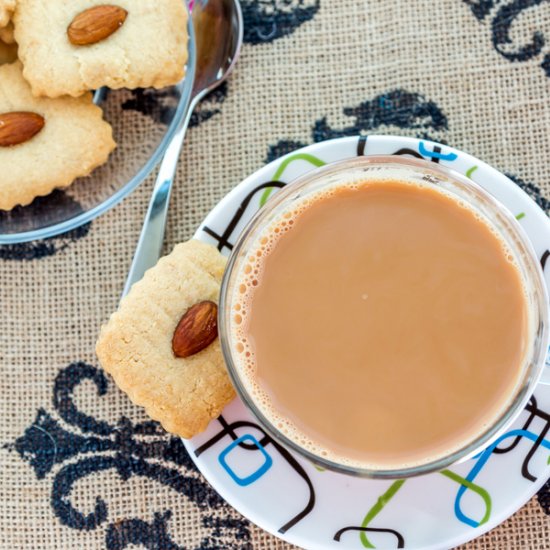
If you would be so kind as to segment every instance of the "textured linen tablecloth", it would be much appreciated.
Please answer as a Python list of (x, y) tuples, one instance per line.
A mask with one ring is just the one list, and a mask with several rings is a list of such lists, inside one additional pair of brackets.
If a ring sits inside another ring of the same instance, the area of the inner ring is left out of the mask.
[[(304, 144), (341, 136), (378, 133), (428, 137), (471, 153), (513, 177), (548, 213), (550, 190), (550, 2), (543, 0), (241, 0), (246, 22), (244, 50), (232, 80), (202, 104), (184, 147), (169, 216), (165, 251), (193, 234), (202, 218), (230, 189), (265, 163)], [(50, 240), (0, 248), (1, 359), (0, 452), (0, 548), (124, 548), (132, 544), (149, 549), (291, 548), (245, 520), (214, 496), (178, 441), (160, 431), (146, 436), (145, 417), (99, 370), (93, 348), (100, 324), (116, 309), (151, 191), (154, 178), (150, 178), (118, 207), (83, 228)], [(542, 491), (504, 524), (464, 547), (470, 549), (550, 549), (550, 495), (548, 482)], [(130, 462), (137, 457), (130, 441), (142, 437), (152, 442), (139, 475), (131, 475)], [(171, 482), (166, 472), (185, 478), (185, 490)]]

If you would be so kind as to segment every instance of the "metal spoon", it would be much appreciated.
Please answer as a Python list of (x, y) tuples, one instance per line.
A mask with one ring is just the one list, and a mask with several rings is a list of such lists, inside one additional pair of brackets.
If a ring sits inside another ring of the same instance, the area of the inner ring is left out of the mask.
[(189, 108), (186, 115), (168, 147), (162, 161), (138, 243), (123, 292), (123, 296), (127, 294), (133, 284), (141, 279), (146, 270), (153, 266), (160, 256), (164, 237), (167, 213), (171, 190), (184, 138), (192, 113), (201, 100), (224, 81), (232, 71), (240, 52), (243, 38), (243, 21), (239, 0), (191, 0), (189, 4), (196, 41), (196, 69)]

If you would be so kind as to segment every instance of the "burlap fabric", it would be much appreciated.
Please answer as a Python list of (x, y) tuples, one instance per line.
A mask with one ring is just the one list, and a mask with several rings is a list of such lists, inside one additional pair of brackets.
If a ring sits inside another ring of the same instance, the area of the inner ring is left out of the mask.
[[(548, 212), (550, 140), (550, 46), (550, 1), (528, 0), (242, 0), (246, 23), (246, 43), (237, 69), (228, 86), (203, 104), (183, 150), (168, 221), (166, 249), (190, 237), (203, 217), (231, 188), (263, 163), (301, 145), (333, 137), (363, 133), (388, 133), (430, 137), (468, 151), (514, 177)], [(289, 548), (244, 520), (211, 491), (192, 465), (181, 445), (152, 425), (98, 369), (93, 349), (99, 327), (117, 305), (152, 188), (151, 177), (129, 199), (87, 227), (60, 238), (0, 249), (1, 358), (0, 453), (0, 548), (123, 548), (132, 544), (147, 548)], [(550, 496), (547, 488), (504, 524), (463, 548), (488, 549), (550, 549)], [(137, 445), (146, 455), (148, 470), (132, 476), (120, 460), (114, 468), (110, 456), (128, 456), (127, 445)]]

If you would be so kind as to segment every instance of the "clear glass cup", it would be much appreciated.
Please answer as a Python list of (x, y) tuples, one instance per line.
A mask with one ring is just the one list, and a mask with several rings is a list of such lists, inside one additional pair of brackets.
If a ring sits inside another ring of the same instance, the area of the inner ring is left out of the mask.
[[(232, 380), (240, 398), (272, 436), (298, 453), (321, 467), (347, 474), (376, 478), (405, 478), (443, 469), (452, 464), (465, 460), (481, 451), (502, 434), (527, 403), (542, 376), (548, 343), (548, 296), (539, 262), (528, 238), (512, 214), (490, 194), (468, 178), (450, 169), (422, 160), (380, 155), (354, 158), (327, 165), (302, 176), (277, 193), (255, 216), (241, 234), (230, 258), (221, 287), (219, 318), (220, 339), (225, 360)], [(283, 213), (291, 208), (294, 203), (329, 187), (366, 179), (381, 178), (391, 173), (393, 178), (400, 177), (444, 190), (467, 204), (491, 223), (509, 247), (516, 260), (527, 290), (528, 306), (532, 314), (533, 329), (527, 355), (519, 380), (506, 408), (495, 422), (453, 453), (412, 467), (380, 469), (361, 468), (335, 462), (303, 448), (278, 430), (266, 416), (247, 390), (236, 365), (237, 352), (232, 337), (232, 310), (234, 293), (243, 264), (265, 229)], [(550, 372), (544, 372), (544, 383), (550, 383)]]

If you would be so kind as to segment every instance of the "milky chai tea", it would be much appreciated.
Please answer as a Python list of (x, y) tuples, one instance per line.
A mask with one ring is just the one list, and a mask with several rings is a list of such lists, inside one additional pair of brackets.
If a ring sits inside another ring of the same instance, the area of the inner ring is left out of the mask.
[(232, 299), (231, 339), (236, 371), (257, 409), (278, 430), (298, 446), (328, 460), (353, 467), (376, 469), (412, 467), (444, 457), (473, 441), (499, 418), (514, 394), (522, 373), (529, 340), (529, 310), (522, 276), (510, 250), (487, 219), (444, 189), (404, 178), (402, 172), (384, 172), (384, 177), (368, 176), (349, 182), (345, 180), (293, 202), (289, 210), (281, 212), (265, 229), (242, 261)]

